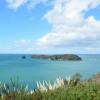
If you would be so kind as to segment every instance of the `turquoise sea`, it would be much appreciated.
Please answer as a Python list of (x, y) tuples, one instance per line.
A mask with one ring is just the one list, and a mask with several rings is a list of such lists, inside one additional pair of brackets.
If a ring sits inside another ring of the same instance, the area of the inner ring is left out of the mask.
[(18, 77), (21, 82), (29, 85), (29, 87), (33, 87), (32, 88), (36, 86), (36, 80), (39, 81), (45, 80), (49, 80), (54, 81), (57, 77), (61, 76), (59, 77), (65, 78), (66, 76), (70, 76), (76, 73), (80, 73), (83, 77), (84, 78), (88, 78), (92, 75), (98, 72), (100, 72), (100, 55), (80, 55), (78, 56), (82, 57), (82, 61), (53, 61), (47, 60), (33, 59), (32, 60), (31, 55), (25, 55), (26, 57), (26, 59), (22, 59), (22, 56), (24, 55), (12, 54), (1, 54), (0, 57), (0, 81), (5, 82), (9, 82), (10, 78), (16, 78)]

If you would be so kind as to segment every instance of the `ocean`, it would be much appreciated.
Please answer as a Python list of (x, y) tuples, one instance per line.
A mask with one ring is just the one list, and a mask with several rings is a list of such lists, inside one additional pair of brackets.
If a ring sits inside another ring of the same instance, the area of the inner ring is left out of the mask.
[(29, 88), (33, 88), (36, 87), (36, 81), (50, 80), (51, 82), (55, 80), (58, 77), (65, 78), (67, 76), (71, 76), (75, 74), (76, 73), (80, 73), (83, 77), (83, 79), (89, 78), (90, 76), (99, 72), (100, 72), (100, 55), (87, 55), (89, 54), (80, 55), (78, 56), (82, 57), (82, 61), (54, 61), (38, 59), (32, 59), (31, 56), (32, 55), (24, 54), (26, 57), (26, 59), (22, 59), (22, 56), (24, 55), (18, 54), (0, 54), (0, 81), (3, 82), (10, 82), (10, 79), (17, 79), (17, 78), (24, 84), (29, 85)]

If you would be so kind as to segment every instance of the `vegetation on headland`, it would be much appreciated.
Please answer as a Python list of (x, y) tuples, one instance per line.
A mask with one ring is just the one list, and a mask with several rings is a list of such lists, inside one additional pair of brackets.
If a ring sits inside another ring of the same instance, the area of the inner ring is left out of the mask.
[(65, 60), (64, 61), (68, 60), (73, 61), (82, 60), (82, 58), (77, 55), (73, 54), (58, 54), (56, 55), (32, 55), (32, 58), (43, 59), (56, 60), (63, 60), (61, 61)]
[(67, 77), (66, 79), (57, 78), (55, 82), (51, 86), (50, 82), (36, 82), (38, 83), (37, 85), (37, 89), (30, 91), (29, 92), (27, 87), (20, 84), (16, 81), (11, 80), (11, 83), (9, 84), (0, 83), (0, 100), (100, 100), (100, 84), (98, 80), (100, 80), (100, 74), (98, 74), (94, 75), (91, 79), (83, 81), (82, 79), (81, 81), (81, 75), (79, 74), (75, 74), (75, 75), (70, 78), (71, 77)]

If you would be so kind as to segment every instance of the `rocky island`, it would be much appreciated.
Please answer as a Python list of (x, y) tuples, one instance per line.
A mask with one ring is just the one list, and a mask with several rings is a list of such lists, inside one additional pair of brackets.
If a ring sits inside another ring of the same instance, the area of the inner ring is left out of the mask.
[(47, 59), (55, 61), (79, 61), (83, 59), (77, 55), (73, 54), (57, 54), (55, 55), (32, 55), (31, 58), (36, 59)]

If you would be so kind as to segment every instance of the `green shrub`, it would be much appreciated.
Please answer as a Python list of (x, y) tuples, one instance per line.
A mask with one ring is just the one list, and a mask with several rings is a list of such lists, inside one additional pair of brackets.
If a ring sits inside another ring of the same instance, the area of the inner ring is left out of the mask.
[(60, 87), (54, 90), (49, 90), (46, 92), (42, 92), (37, 89), (38, 90), (36, 90), (32, 93), (25, 89), (27, 88), (18, 83), (18, 81), (12, 80), (11, 80), (10, 84), (5, 84), (5, 86), (2, 82), (0, 85), (0, 100), (100, 100), (100, 84), (99, 84), (95, 82), (80, 82), (80, 75), (78, 74), (76, 74), (71, 81), (78, 80), (76, 81), (80, 84), (74, 85), (71, 83), (68, 85), (67, 84), (62, 87)]

